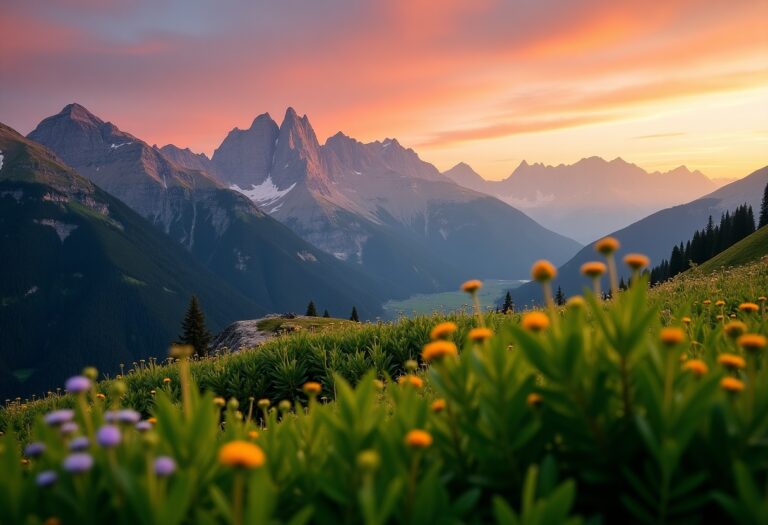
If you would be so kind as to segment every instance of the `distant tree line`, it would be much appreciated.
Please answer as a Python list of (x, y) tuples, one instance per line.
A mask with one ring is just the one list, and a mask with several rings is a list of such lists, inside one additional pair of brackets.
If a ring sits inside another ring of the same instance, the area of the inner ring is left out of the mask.
[[(310, 317), (318, 317), (318, 312), (316, 306), (313, 300), (309, 301), (306, 311), (305, 316)], [(349, 319), (351, 321), (359, 322), (358, 314), (355, 306), (353, 306)], [(329, 310), (325, 309), (323, 313), (322, 317), (326, 318), (330, 318)]]
[[(736, 208), (732, 215), (728, 210), (721, 216), (719, 224), (715, 225), (711, 215), (704, 229), (696, 231), (691, 239), (674, 247), (669, 258), (664, 260), (651, 270), (651, 284), (659, 283), (708, 260), (749, 235), (755, 231), (755, 220), (752, 207), (746, 203)], [(763, 208), (768, 208), (768, 185), (766, 191), (766, 196), (763, 200)], [(768, 222), (768, 209), (765, 218)]]

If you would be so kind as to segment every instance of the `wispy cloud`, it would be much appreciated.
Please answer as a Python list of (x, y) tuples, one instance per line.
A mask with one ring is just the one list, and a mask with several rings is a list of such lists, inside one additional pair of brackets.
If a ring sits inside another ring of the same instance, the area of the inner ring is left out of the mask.
[[(321, 138), (341, 129), (362, 139), (398, 135), (404, 142), (424, 147), (440, 161), (459, 145), (467, 158), (443, 159), (447, 163), (506, 157), (499, 139), (548, 135), (572, 129), (582, 130), (584, 156), (604, 139), (596, 130), (626, 124), (623, 137), (670, 138), (665, 129), (688, 134), (687, 127), (665, 120), (655, 129), (632, 130), (634, 120), (652, 115), (671, 118), (670, 104), (720, 94), (737, 93), (768, 86), (768, 43), (762, 27), (768, 16), (768, 3), (745, 0), (722, 2), (675, 0), (654, 4), (607, 0), (516, 2), (497, 0), (447, 0), (439, 4), (426, 0), (231, 2), (57, 0), (30, 0), (3, 4), (0, 28), (4, 43), (0, 48), (0, 115), (10, 124), (28, 132), (39, 119), (76, 99), (146, 139), (160, 143), (173, 142), (210, 153), (230, 128), (244, 125), (263, 110), (279, 115), (288, 104), (308, 113)], [(496, 152), (480, 144), (496, 143)]]
[(631, 137), (634, 139), (652, 139), (665, 138), (683, 136), (687, 134), (683, 132), (671, 132), (667, 133), (661, 133), (651, 134)]

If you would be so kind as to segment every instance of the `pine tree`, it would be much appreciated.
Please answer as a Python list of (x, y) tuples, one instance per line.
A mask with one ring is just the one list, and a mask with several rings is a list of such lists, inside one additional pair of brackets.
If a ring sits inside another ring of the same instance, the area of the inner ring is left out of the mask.
[(182, 324), (182, 333), (179, 337), (179, 343), (191, 345), (194, 349), (195, 354), (201, 356), (206, 354), (212, 337), (206, 326), (204, 315), (200, 307), (197, 297), (193, 295), (191, 299)]
[(350, 321), (359, 322), (358, 314), (355, 306), (354, 305), (350, 316)]
[(309, 317), (317, 317), (317, 310), (315, 304), (311, 299), (307, 307), (306, 313), (305, 315)]
[(565, 304), (565, 296), (560, 286), (558, 286), (555, 297), (555, 301), (557, 305), (561, 306)]
[(759, 227), (761, 228), (764, 226), (768, 225), (768, 182), (765, 188), (761, 206), (760, 210), (759, 221)]
[(507, 291), (505, 297), (501, 310), (502, 312), (506, 314), (514, 312), (514, 305), (510, 291)]
[(330, 318), (329, 311), (326, 309), (325, 309), (323, 314), (323, 318)]

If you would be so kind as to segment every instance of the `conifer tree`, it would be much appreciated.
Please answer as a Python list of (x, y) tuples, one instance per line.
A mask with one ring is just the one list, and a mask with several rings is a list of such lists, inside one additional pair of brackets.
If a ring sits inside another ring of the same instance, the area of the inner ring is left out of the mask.
[(182, 333), (179, 337), (179, 343), (191, 345), (194, 349), (196, 355), (201, 356), (206, 354), (212, 337), (206, 326), (204, 315), (200, 307), (197, 297), (194, 294), (191, 299), (182, 324)]
[(501, 310), (505, 314), (514, 312), (514, 303), (512, 299), (511, 292), (507, 290), (505, 297)]
[(765, 187), (759, 217), (759, 222), (758, 224), (761, 229), (764, 226), (768, 225), (768, 184), (767, 182)]
[(354, 305), (350, 316), (350, 321), (359, 322), (358, 314), (355, 306)]
[(306, 313), (305, 315), (309, 317), (317, 317), (317, 310), (315, 304), (311, 299), (307, 307)]
[(565, 304), (565, 296), (560, 286), (558, 286), (555, 297), (555, 301), (557, 305), (561, 306)]
[(323, 318), (330, 318), (329, 311), (326, 309), (325, 309), (323, 314)]

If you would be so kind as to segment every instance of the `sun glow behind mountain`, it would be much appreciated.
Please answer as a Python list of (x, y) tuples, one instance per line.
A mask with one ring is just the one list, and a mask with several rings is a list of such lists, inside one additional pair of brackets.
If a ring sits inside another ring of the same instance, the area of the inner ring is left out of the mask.
[(627, 158), (649, 170), (665, 170), (684, 164), (715, 177), (738, 177), (763, 164), (768, 144), (768, 38), (764, 30), (768, 3), (750, 0), (696, 2), (681, 0), (651, 4), (597, 0), (581, 2), (424, 1), (320, 2), (229, 3), (68, 0), (54, 3), (33, 1), (3, 6), (0, 26), (5, 44), (0, 49), (0, 113), (8, 123), (27, 133), (39, 119), (75, 99), (154, 143), (172, 143), (209, 154), (234, 124), (247, 128), (251, 116), (266, 110), (279, 115), (289, 104), (310, 115), (321, 140), (340, 130), (365, 141), (394, 135), (443, 170), (462, 160), (490, 179), (507, 176), (523, 158), (551, 164), (570, 163), (589, 155)]

